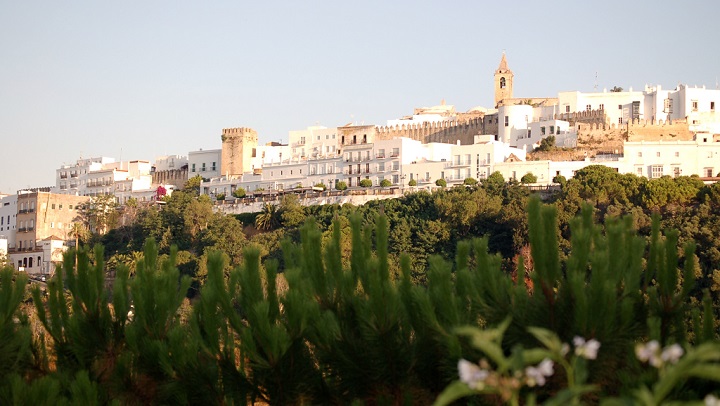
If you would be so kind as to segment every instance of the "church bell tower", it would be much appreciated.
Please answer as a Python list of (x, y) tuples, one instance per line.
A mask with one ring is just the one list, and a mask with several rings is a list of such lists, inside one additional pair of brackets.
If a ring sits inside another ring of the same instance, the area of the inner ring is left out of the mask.
[(513, 97), (513, 72), (508, 67), (505, 53), (504, 51), (498, 68), (495, 72), (494, 78), (495, 86), (494, 85), (495, 93), (495, 107), (497, 108), (501, 101), (505, 99), (509, 99)]

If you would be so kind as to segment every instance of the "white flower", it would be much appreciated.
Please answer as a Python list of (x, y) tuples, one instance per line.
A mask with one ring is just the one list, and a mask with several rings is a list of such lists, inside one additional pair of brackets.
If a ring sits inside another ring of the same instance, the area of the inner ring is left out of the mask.
[(570, 348), (568, 344), (567, 343), (563, 343), (561, 347), (561, 348), (560, 352), (563, 357), (567, 355), (569, 352)]
[(489, 371), (482, 369), (477, 365), (464, 359), (460, 359), (458, 362), (458, 368), (460, 381), (468, 385), (472, 389), (481, 389), (484, 385), (484, 381), (489, 375)]
[(638, 344), (635, 351), (637, 357), (640, 361), (647, 362), (653, 367), (660, 368), (664, 363), (660, 353), (660, 345), (656, 340), (652, 340), (644, 345)]
[(704, 399), (704, 404), (707, 406), (720, 406), (720, 399), (716, 398), (713, 394), (708, 394)]
[(592, 339), (585, 341), (584, 337), (575, 336), (573, 340), (573, 344), (575, 345), (575, 355), (591, 360), (596, 360), (599, 349), (601, 345), (599, 341)]
[(672, 363), (673, 364), (677, 363), (684, 353), (683, 348), (677, 343), (667, 347), (662, 351), (661, 358), (663, 361)]
[(659, 344), (655, 339), (643, 345), (644, 344), (640, 344), (636, 345), (636, 349), (635, 350), (636, 356), (640, 361), (645, 362), (649, 361), (651, 357), (653, 357), (659, 350)]
[(554, 371), (554, 364), (552, 360), (546, 358), (539, 364), (535, 367), (526, 367), (525, 372), (527, 379), (527, 383), (529, 387), (538, 386), (543, 386), (547, 380), (545, 378), (553, 375)]

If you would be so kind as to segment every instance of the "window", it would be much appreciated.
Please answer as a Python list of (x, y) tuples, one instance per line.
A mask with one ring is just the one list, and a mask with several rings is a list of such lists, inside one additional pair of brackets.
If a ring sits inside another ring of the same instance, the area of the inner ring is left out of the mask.
[(618, 123), (621, 124), (623, 123), (623, 121), (622, 117), (619, 117), (618, 119)]
[(713, 177), (713, 168), (705, 168), (703, 170), (705, 178), (706, 177)]
[(399, 148), (393, 148), (392, 151), (392, 155), (390, 156), (395, 157), (399, 156)]
[(642, 157), (642, 152), (641, 151), (637, 153), (638, 158), (639, 157)]
[(379, 149), (378, 151), (377, 158), (381, 158), (380, 159), (385, 157), (385, 150), (383, 149)]
[(715, 103), (716, 102), (712, 101), (710, 103), (710, 110), (713, 111), (715, 110)]
[(500, 88), (502, 89), (506, 88), (506, 79), (503, 77), (501, 77), (500, 80)]
[(545, 135), (546, 133), (546, 127), (542, 126), (541, 129), (541, 135)]
[(59, 206), (59, 209), (62, 209), (63, 207), (63, 206), (61, 203)]
[(216, 162), (212, 162), (212, 171), (215, 171), (216, 169)]
[(696, 100), (692, 100), (691, 105), (692, 105), (692, 109), (693, 111), (697, 111), (698, 109), (698, 101)]
[(550, 126), (550, 133), (551, 135), (555, 134), (555, 128), (554, 126)]
[(378, 166), (378, 172), (384, 172), (385, 170), (385, 164), (383, 163), (379, 163)]
[(570, 113), (570, 106), (568, 105), (566, 105), (565, 108), (566, 113)]
[(619, 110), (622, 110), (622, 105), (619, 104), (618, 107)]
[(395, 174), (394, 176), (393, 174), (393, 184), (398, 184), (399, 182), (399, 175)]
[(192, 165), (191, 172), (196, 172), (196, 165), (194, 162)]
[(592, 109), (590, 104), (586, 105), (586, 111), (591, 111)]
[(72, 210), (73, 209), (73, 205), (69, 205), (69, 210)]
[(682, 171), (681, 170), (679, 166), (674, 166), (673, 169), (673, 175), (674, 177), (678, 177), (680, 176)]
[(509, 126), (509, 117), (505, 116), (504, 119), (504, 124), (506, 127)]
[(54, 228), (54, 222), (51, 222), (50, 224), (50, 228)]
[(51, 207), (53, 210), (57, 207), (56, 206), (55, 204), (52, 204)]
[(600, 104), (599, 107), (600, 110), (604, 110), (604, 104)]
[(202, 164), (201, 172), (202, 170), (203, 172), (206, 171), (206, 165), (207, 164), (203, 163)]
[(676, 151), (674, 154), (675, 157), (679, 157), (680, 155), (679, 151)]
[(399, 170), (399, 163), (398, 161), (394, 161), (392, 167), (393, 171), (395, 171)]
[(652, 165), (651, 168), (651, 177), (654, 178), (659, 178), (663, 176), (663, 165)]
[(660, 152), (656, 152), (656, 157), (660, 157), (661, 155), (661, 153)]

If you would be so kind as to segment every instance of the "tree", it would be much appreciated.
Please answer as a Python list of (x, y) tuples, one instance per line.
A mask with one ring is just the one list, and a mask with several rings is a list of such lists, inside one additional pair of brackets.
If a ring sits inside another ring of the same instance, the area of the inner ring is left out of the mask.
[(339, 181), (338, 183), (337, 181), (335, 188), (338, 190), (342, 191), (347, 189), (347, 183), (343, 181)]
[(279, 227), (281, 219), (280, 216), (280, 212), (276, 204), (269, 203), (265, 203), (262, 208), (261, 212), (256, 216), (255, 223), (256, 227), (261, 230), (270, 230)]
[(86, 240), (89, 235), (89, 231), (83, 223), (84, 222), (76, 221), (71, 224), (70, 229), (68, 233), (69, 236), (75, 239), (75, 247), (78, 248), (80, 240)]
[(469, 178), (465, 178), (463, 182), (464, 185), (472, 186), (477, 184), (477, 180), (471, 177), (467, 177)]
[(79, 214), (87, 229), (99, 235), (105, 234), (109, 229), (114, 227), (118, 218), (117, 205), (114, 195), (107, 195), (92, 196), (89, 201), (79, 206)]
[(555, 147), (555, 143), (556, 139), (554, 135), (549, 135), (541, 140), (538, 147), (533, 151), (542, 151), (544, 152), (553, 150)]
[(282, 222), (282, 225), (286, 227), (298, 227), (305, 221), (306, 217), (304, 206), (300, 204), (298, 196), (295, 194), (286, 194), (281, 200), (279, 209)]
[[(408, 186), (413, 187), (417, 186), (417, 181), (415, 179), (411, 179), (408, 183)], [(381, 182), (381, 186), (386, 187), (383, 184), (383, 182)], [(388, 187), (390, 182), (388, 180)], [(386, 179), (382, 180), (385, 181), (385, 180)]]
[[(388, 179), (384, 179), (380, 182), (380, 186), (383, 187), (389, 187), (393, 184)], [(412, 179), (411, 182), (413, 182)]]
[(372, 181), (369, 179), (362, 179), (359, 184), (360, 186), (365, 188), (372, 187)]
[(521, 179), (521, 183), (523, 184), (527, 184), (536, 183), (538, 179), (536, 178), (538, 177), (530, 172), (527, 172)]
[(490, 193), (496, 195), (500, 195), (505, 185), (505, 180), (503, 176), (498, 170), (489, 175), (487, 179), (483, 180), (482, 183), (483, 187)]
[(197, 196), (200, 194), (200, 190), (201, 184), (203, 180), (202, 176), (197, 175), (187, 180), (182, 190), (187, 193)]
[(614, 86), (611, 90), (610, 88), (610, 92), (622, 92), (623, 90), (623, 88), (618, 86)]
[(564, 187), (567, 182), (567, 179), (562, 175), (557, 175), (553, 177), (552, 182), (555, 183), (559, 184), (562, 187)]
[(243, 198), (246, 196), (246, 192), (244, 188), (240, 187), (239, 187), (235, 189), (232, 194), (234, 198)]
[(437, 187), (443, 187), (443, 188), (447, 186), (447, 181), (446, 183), (445, 179), (439, 178), (441, 179), (437, 179), (435, 183)]
[(207, 199), (193, 199), (186, 208), (183, 214), (185, 229), (188, 234), (194, 239), (199, 238), (200, 233), (207, 228), (210, 221), (213, 216), (213, 210), (211, 202)]

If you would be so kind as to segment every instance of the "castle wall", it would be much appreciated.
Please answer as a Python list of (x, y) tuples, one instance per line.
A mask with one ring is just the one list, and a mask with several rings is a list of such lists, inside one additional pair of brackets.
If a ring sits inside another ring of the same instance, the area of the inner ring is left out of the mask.
[(378, 126), (376, 129), (376, 135), (377, 139), (391, 139), (395, 137), (405, 137), (425, 143), (437, 142), (446, 143), (466, 145), (473, 144), (475, 135), (486, 134), (484, 122), (482, 117), (476, 117), (477, 118), (461, 119), (438, 122), (427, 122), (420, 124), (413, 124), (398, 126)]

